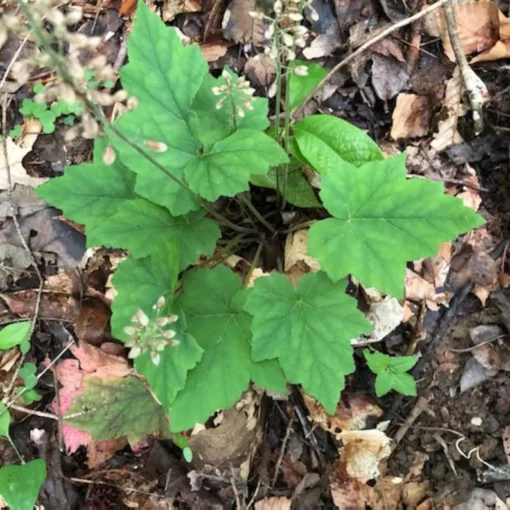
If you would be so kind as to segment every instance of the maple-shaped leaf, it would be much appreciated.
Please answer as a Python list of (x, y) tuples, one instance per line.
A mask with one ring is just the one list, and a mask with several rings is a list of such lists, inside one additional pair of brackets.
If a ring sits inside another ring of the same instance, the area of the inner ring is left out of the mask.
[(184, 269), (189, 265), (196, 262), (201, 255), (209, 255), (213, 253), (220, 233), (218, 226), (211, 220), (204, 217), (205, 211), (196, 211), (183, 216), (173, 217), (166, 209), (141, 198), (126, 201), (118, 205), (116, 213), (101, 224), (95, 231), (96, 240), (107, 247), (128, 249), (135, 258), (147, 256), (152, 253), (157, 246), (172, 244), (178, 249), (180, 256), (180, 268)]
[(300, 152), (306, 159), (318, 172), (323, 173), (327, 167), (326, 162), (340, 158), (355, 166), (360, 166), (371, 161), (382, 160), (383, 156), (377, 144), (363, 131), (350, 123), (334, 116), (321, 114), (309, 116), (303, 119), (293, 127), (294, 135), (299, 147)]
[(442, 183), (427, 180), (406, 178), (405, 154), (384, 160), (371, 162), (357, 168), (337, 157), (337, 165), (324, 174), (320, 195), (326, 208), (333, 217), (316, 223), (310, 229), (308, 235), (308, 253), (319, 260), (322, 268), (335, 282), (351, 273), (366, 287), (373, 287), (399, 298), (403, 297), (406, 265), (409, 261), (436, 255), (440, 243), (450, 241), (459, 235), (483, 224), (484, 220), (458, 198), (445, 194)]
[(292, 383), (302, 385), (305, 391), (320, 401), (327, 411), (333, 414), (336, 408), (340, 393), (344, 386), (345, 375), (352, 373), (355, 368), (350, 340), (371, 330), (370, 324), (356, 306), (356, 301), (345, 293), (346, 282), (332, 282), (324, 272), (306, 274), (301, 278), (296, 289), (287, 277), (281, 274), (275, 274), (257, 279), (253, 289), (248, 295), (244, 308), (254, 316), (252, 326), (253, 339), (252, 344), (252, 358), (257, 361), (278, 359), (287, 379)]
[(248, 386), (251, 378), (257, 386), (282, 393), (286, 391), (285, 379), (278, 364), (275, 360), (256, 363), (251, 360), (251, 316), (243, 310), (247, 291), (242, 288), (240, 278), (225, 266), (218, 266), (212, 269), (204, 269), (188, 273), (183, 280), (183, 290), (176, 303), (185, 313), (189, 331), (204, 351), (202, 358), (195, 368), (189, 372), (185, 387), (177, 396), (169, 412), (171, 431), (178, 431), (190, 428), (196, 423), (203, 423), (218, 409), (224, 409), (233, 406)]
[(139, 378), (131, 376), (105, 379), (99, 377), (89, 376), (84, 381), (82, 391), (68, 410), (68, 414), (82, 413), (81, 415), (68, 419), (63, 419), (65, 423), (81, 430), (88, 431), (96, 442), (126, 437), (131, 444), (137, 444), (149, 434), (158, 433), (166, 428), (163, 411), (161, 407), (152, 397), (150, 393)]
[[(170, 307), (178, 273), (178, 253), (174, 250), (158, 250), (150, 257), (139, 259), (129, 258), (119, 265), (112, 280), (117, 295), (112, 305), (112, 336), (125, 341), (128, 337), (123, 329), (132, 324), (130, 319), (137, 310), (141, 309), (151, 320), (155, 320), (154, 304), (163, 296)], [(165, 348), (160, 354), (160, 363), (155, 366), (148, 352), (136, 358), (135, 365), (138, 372), (145, 376), (152, 390), (167, 411), (178, 393), (184, 386), (188, 371), (193, 368), (202, 356), (202, 350), (191, 335), (186, 331), (185, 318), (183, 314), (173, 326), (177, 333), (176, 338), (180, 344)]]
[[(149, 153), (152, 158), (165, 168), (180, 178), (186, 162), (201, 150), (201, 143), (194, 137), (190, 122), (194, 115), (190, 108), (194, 98), (208, 72), (208, 67), (198, 45), (184, 46), (174, 28), (166, 27), (159, 17), (151, 12), (144, 2), (138, 2), (133, 30), (127, 44), (129, 63), (119, 71), (123, 88), (136, 99), (137, 105), (134, 110), (123, 115), (116, 125), (126, 138)], [(184, 214), (196, 208), (196, 204), (187, 191), (152, 164), (141, 154), (119, 138), (112, 135), (112, 141), (126, 164), (139, 175), (136, 187), (136, 192), (154, 202), (165, 206), (175, 215)], [(147, 142), (156, 142), (166, 150), (152, 150), (148, 147)]]
[[(217, 95), (212, 91), (227, 86), (227, 79), (223, 76), (216, 78), (208, 74), (205, 78), (192, 104), (192, 111), (196, 114), (191, 120), (195, 135), (201, 142), (207, 151), (218, 141), (226, 138), (238, 130), (249, 129), (263, 131), (269, 126), (268, 113), (268, 100), (264, 98), (255, 98), (251, 105), (252, 109), (246, 109), (242, 100), (248, 98), (242, 91), (233, 87), (233, 95), (224, 99), (221, 108), (216, 108), (216, 103), (224, 98), (224, 94)], [(227, 67), (225, 67), (223, 73), (227, 73), (233, 85), (240, 78)], [(243, 116), (239, 116), (237, 108), (242, 108)]]
[(135, 259), (131, 256), (117, 267), (112, 282), (117, 294), (111, 306), (112, 312), (111, 324), (112, 336), (124, 342), (128, 337), (124, 331), (125, 327), (131, 325), (131, 318), (137, 310), (141, 309), (148, 315), (159, 298), (164, 297), (167, 301), (171, 301), (179, 271), (179, 260), (178, 253), (175, 249), (157, 251), (150, 257)]
[[(133, 369), (129, 367), (125, 358), (108, 354), (102, 350), (84, 342), (71, 346), (70, 350), (75, 357), (62, 360), (56, 365), (55, 370), (60, 385), (59, 390), (59, 398), (54, 400), (52, 404), (53, 410), (61, 416), (68, 415), (71, 408), (85, 391), (87, 381), (92, 378), (106, 386), (111, 385), (115, 387), (119, 382), (126, 378), (132, 378)], [(87, 449), (88, 464), (91, 468), (98, 465), (108, 459), (118, 450), (124, 447), (127, 442), (126, 434), (122, 432), (120, 436), (107, 440), (95, 441), (86, 423), (82, 429), (81, 422), (74, 423), (63, 421), (63, 437), (67, 453), (71, 454), (83, 446)], [(104, 405), (99, 394), (96, 394), (97, 403), (90, 402), (92, 406), (76, 411), (80, 413), (87, 411), (85, 415), (79, 416), (86, 422), (90, 423), (90, 427), (94, 426), (94, 420), (104, 420), (103, 409), (95, 410)], [(155, 431), (152, 426), (153, 422), (151, 417), (145, 422), (147, 434)], [(128, 428), (132, 425), (130, 416), (123, 416), (126, 422), (124, 426)], [(152, 401), (150, 405), (156, 404), (147, 390), (146, 392), (147, 400)], [(161, 420), (164, 411), (160, 408), (155, 413)], [(138, 419), (135, 412), (132, 419)], [(105, 426), (103, 421), (100, 426)]]
[[(87, 242), (88, 246), (96, 246), (102, 243), (96, 236), (96, 232), (111, 215), (116, 212), (118, 206), (127, 200), (135, 198), (134, 188), (136, 175), (123, 165), (119, 158), (110, 166), (102, 163), (100, 158), (96, 158), (96, 162), (83, 164), (66, 168), (64, 175), (50, 180), (37, 188), (37, 194), (54, 206), (62, 210), (66, 218), (86, 225)], [(98, 146), (105, 147), (104, 142), (96, 141), (96, 151)]]
[(37, 500), (42, 485), (46, 477), (46, 466), (44, 460), (40, 459), (36, 459), (21, 465), (11, 465), (0, 468), (0, 496), (4, 499), (6, 504), (13, 510), (33, 510), (35, 504)]
[(215, 143), (208, 153), (197, 156), (189, 161), (185, 169), (185, 177), (189, 185), (194, 191), (207, 200), (213, 201), (222, 196), (233, 196), (238, 193), (249, 189), (249, 179), (252, 174), (266, 174), (271, 166), (275, 166), (288, 161), (288, 157), (278, 143), (272, 138), (262, 132), (248, 129), (244, 129), (235, 132), (227, 138)]

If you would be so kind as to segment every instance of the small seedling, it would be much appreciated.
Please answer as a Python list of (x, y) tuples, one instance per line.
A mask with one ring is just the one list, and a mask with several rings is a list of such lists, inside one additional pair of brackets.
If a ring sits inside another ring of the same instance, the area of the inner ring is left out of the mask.
[(408, 356), (394, 357), (375, 351), (364, 350), (363, 353), (369, 368), (376, 375), (375, 388), (377, 397), (384, 396), (392, 390), (394, 390), (404, 395), (411, 396), (416, 396), (416, 383), (412, 376), (406, 372), (413, 368), (418, 359), (416, 356)]

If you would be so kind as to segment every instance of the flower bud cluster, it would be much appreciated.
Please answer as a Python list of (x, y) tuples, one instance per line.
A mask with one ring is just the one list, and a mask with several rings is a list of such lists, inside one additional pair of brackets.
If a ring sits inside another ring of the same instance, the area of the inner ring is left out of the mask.
[(302, 0), (289, 0), (284, 3), (280, 0), (275, 0), (273, 7), (274, 17), (269, 17), (262, 13), (256, 12), (250, 12), (249, 15), (256, 19), (267, 20), (268, 26), (265, 32), (265, 37), (270, 43), (265, 49), (265, 53), (275, 60), (281, 55), (282, 60), (289, 62), (296, 59), (296, 48), (305, 48), (306, 46), (309, 33), (308, 28), (301, 24), (303, 20), (302, 9), (307, 8), (311, 13), (311, 18), (315, 20), (318, 19), (317, 11), (310, 6), (311, 0), (303, 4)]
[(253, 103), (256, 99), (253, 95), (255, 91), (250, 85), (247, 79), (243, 76), (233, 79), (233, 75), (224, 69), (222, 75), (226, 83), (223, 85), (212, 88), (213, 95), (220, 96), (216, 104), (216, 109), (221, 109), (229, 97), (234, 105), (236, 115), (241, 118), (245, 117), (245, 110), (254, 110)]
[(131, 321), (134, 325), (124, 328), (124, 332), (129, 335), (129, 339), (125, 342), (125, 346), (131, 349), (128, 357), (132, 359), (136, 358), (145, 353), (149, 352), (152, 361), (156, 366), (159, 365), (161, 359), (160, 354), (165, 348), (179, 345), (179, 341), (176, 338), (176, 331), (168, 327), (179, 319), (177, 315), (162, 316), (161, 313), (165, 305), (165, 299), (162, 295), (153, 307), (157, 315), (155, 320), (151, 321), (147, 315), (140, 309), (132, 316)]

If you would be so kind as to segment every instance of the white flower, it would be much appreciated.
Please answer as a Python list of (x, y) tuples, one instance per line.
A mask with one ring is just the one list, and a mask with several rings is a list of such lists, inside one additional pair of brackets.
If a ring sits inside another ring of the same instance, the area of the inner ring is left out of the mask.
[(288, 17), (293, 21), (299, 22), (303, 20), (303, 16), (300, 13), (294, 12), (288, 14)]
[(277, 15), (281, 14), (283, 7), (281, 0), (277, 0), (274, 2), (274, 6), (273, 9), (276, 15), (277, 13)]
[(294, 39), (290, 34), (286, 33), (282, 33), (282, 41), (284, 45), (288, 47), (292, 47), (294, 44)]
[(304, 65), (300, 65), (300, 66), (295, 67), (293, 71), (294, 73), (295, 74), (299, 76), (308, 76), (308, 67)]

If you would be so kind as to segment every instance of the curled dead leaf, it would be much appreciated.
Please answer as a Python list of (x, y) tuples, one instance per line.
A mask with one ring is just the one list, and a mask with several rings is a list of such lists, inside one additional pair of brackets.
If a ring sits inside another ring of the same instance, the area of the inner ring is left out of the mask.
[(391, 136), (394, 140), (421, 137), (428, 135), (432, 112), (428, 97), (411, 94), (402, 93), (398, 95), (395, 108), (392, 117), (393, 122), (391, 132)]

